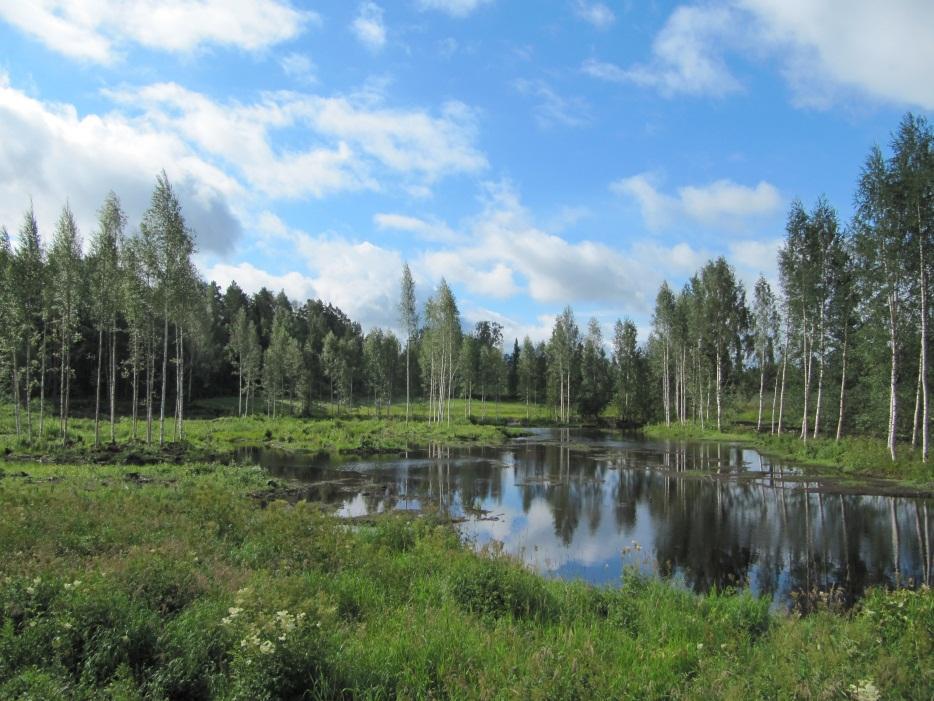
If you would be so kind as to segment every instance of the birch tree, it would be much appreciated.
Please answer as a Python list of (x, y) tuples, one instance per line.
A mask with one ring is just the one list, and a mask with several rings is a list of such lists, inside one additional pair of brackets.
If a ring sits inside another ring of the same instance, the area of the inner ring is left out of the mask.
[(89, 296), (92, 318), (97, 334), (97, 359), (95, 390), (95, 445), (100, 445), (100, 419), (102, 372), (102, 362), (104, 355), (104, 334), (108, 336), (108, 369), (110, 440), (115, 442), (117, 359), (117, 318), (120, 307), (121, 288), (120, 283), (121, 272), (119, 259), (127, 219), (116, 195), (110, 191), (99, 213), (98, 227), (91, 239), (88, 271), (90, 282)]
[(157, 178), (157, 182), (151, 198), (150, 206), (143, 215), (140, 230), (144, 242), (145, 262), (156, 285), (156, 290), (163, 324), (161, 385), (159, 427), (159, 441), (161, 446), (165, 441), (165, 424), (169, 354), (170, 323), (174, 322), (176, 326), (176, 339), (179, 339), (180, 309), (186, 298), (187, 282), (191, 274), (190, 258), (194, 250), (193, 239), (182, 214), (180, 205), (164, 171)]
[[(32, 204), (24, 215), (24, 220), (19, 232), (19, 240), (13, 263), (14, 292), (16, 297), (17, 312), (16, 317), (20, 324), (17, 345), (23, 350), (24, 360), (24, 381), (27, 439), (32, 443), (33, 436), (32, 413), (32, 397), (35, 384), (34, 379), (34, 359), (36, 342), (45, 327), (44, 306), (44, 287), (46, 282), (45, 257)], [(39, 377), (44, 383), (44, 373)], [(14, 366), (20, 361), (14, 360)]]
[(905, 261), (914, 259), (907, 230), (901, 226), (896, 211), (891, 178), (881, 150), (875, 146), (866, 161), (859, 182), (856, 199), (857, 209), (854, 225), (861, 293), (869, 314), (883, 321), (888, 333), (889, 367), (889, 386), (888, 419), (886, 444), (892, 460), (896, 459), (899, 357), (903, 341), (902, 336), (903, 306), (909, 287)]
[(49, 256), (52, 303), (59, 353), (59, 409), (60, 435), (63, 445), (67, 444), (70, 392), (72, 375), (71, 356), (79, 321), (79, 305), (81, 298), (83, 278), (81, 244), (75, 220), (70, 208), (66, 205), (63, 209), (57, 225)]
[(761, 275), (755, 285), (754, 291), (753, 328), (753, 344), (759, 371), (759, 395), (756, 431), (761, 431), (766, 373), (767, 367), (767, 356), (774, 346), (777, 326), (777, 315), (774, 296), (768, 281)]
[(414, 281), (408, 264), (404, 262), (401, 286), (401, 294), (399, 306), (400, 320), (406, 336), (405, 344), (406, 364), (406, 423), (408, 423), (410, 414), (411, 366), (411, 347), (413, 338), (417, 335), (418, 327), (418, 317), (416, 305)]

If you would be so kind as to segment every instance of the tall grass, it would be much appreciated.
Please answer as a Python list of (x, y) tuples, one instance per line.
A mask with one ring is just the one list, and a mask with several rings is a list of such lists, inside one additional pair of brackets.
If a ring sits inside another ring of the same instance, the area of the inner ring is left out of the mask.
[(620, 588), (608, 589), (543, 579), (496, 552), (479, 555), (462, 545), (453, 529), (431, 516), (392, 516), (352, 527), (312, 504), (275, 502), (263, 509), (251, 495), (264, 491), (267, 477), (260, 469), (201, 465), (163, 465), (143, 467), (141, 480), (114, 466), (5, 464), (0, 498), (0, 698), (209, 698), (232, 699), (317, 698), (861, 698), (878, 690), (884, 698), (930, 698), (934, 689), (934, 596), (929, 590), (869, 593), (861, 606), (846, 614), (823, 609), (804, 618), (769, 612), (768, 601), (726, 591), (700, 596), (627, 572)]

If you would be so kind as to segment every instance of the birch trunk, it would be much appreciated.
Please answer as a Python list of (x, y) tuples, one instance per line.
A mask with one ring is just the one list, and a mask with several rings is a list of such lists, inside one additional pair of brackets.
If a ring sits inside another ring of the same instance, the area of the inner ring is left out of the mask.
[(15, 350), (11, 350), (11, 364), (12, 382), (14, 397), (14, 408), (16, 435), (18, 439), (21, 434), (20, 403), (19, 390), (19, 378), (18, 374)]
[(43, 331), (41, 351), (40, 376), (40, 405), (39, 428), (39, 435), (41, 441), (44, 436), (44, 420), (46, 365), (47, 347), (47, 328), (46, 321), (43, 319)]
[(897, 380), (897, 336), (896, 315), (897, 304), (894, 292), (890, 292), (888, 296), (889, 303), (890, 329), (890, 344), (891, 360), (889, 414), (887, 444), (892, 461), (896, 460), (896, 436), (897, 402), (896, 386)]
[(846, 382), (847, 360), (848, 330), (845, 330), (842, 351), (842, 366), (839, 403), (838, 418), (835, 441), (839, 442), (842, 435), (842, 429), (844, 417), (845, 403), (845, 390)]
[(785, 346), (783, 352), (783, 358), (781, 378), (781, 383), (778, 418), (776, 426), (776, 434), (781, 436), (782, 430), (783, 412), (787, 361), (788, 341), (786, 340)]
[[(927, 305), (926, 301), (927, 285), (924, 251), (924, 237), (919, 237), (920, 289), (921, 337), (920, 341), (921, 349), (921, 372), (922, 421), (921, 425), (922, 441), (922, 461), (926, 463), (928, 456), (928, 440), (929, 436), (928, 421), (927, 359)], [(919, 223), (920, 227), (920, 209), (918, 209)]]
[(116, 442), (115, 428), (116, 410), (116, 384), (117, 380), (116, 367), (116, 319), (114, 318), (112, 322), (110, 336), (111, 345), (110, 352), (111, 365), (109, 390), (110, 390), (110, 432), (111, 444)]
[(763, 351), (760, 355), (760, 379), (757, 424), (757, 433), (761, 431), (761, 426), (763, 410), (765, 371), (765, 354)]
[(95, 447), (99, 447), (100, 443), (100, 429), (99, 425), (100, 409), (100, 389), (102, 370), (103, 336), (103, 327), (98, 328), (98, 347), (97, 366), (95, 396)]
[(168, 303), (167, 296), (164, 305), (164, 322), (163, 345), (161, 386), (160, 415), (159, 440), (160, 446), (164, 445), (165, 439), (165, 417), (167, 384), (169, 323), (168, 318)]
[(823, 384), (826, 337), (824, 319), (824, 310), (822, 304), (820, 326), (820, 350), (818, 380), (818, 389), (815, 407), (813, 433), (814, 438), (818, 437), (822, 398), (822, 390)]

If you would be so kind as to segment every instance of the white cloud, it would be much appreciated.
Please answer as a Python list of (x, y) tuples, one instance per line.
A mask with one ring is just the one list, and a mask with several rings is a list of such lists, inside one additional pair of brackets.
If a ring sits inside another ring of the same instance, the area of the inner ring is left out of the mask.
[(278, 246), (283, 260), (288, 260), (295, 269), (281, 274), (273, 274), (245, 262), (234, 265), (217, 264), (202, 271), (206, 277), (224, 285), (235, 279), (246, 292), (254, 292), (263, 286), (276, 291), (284, 289), (290, 298), (302, 301), (309, 298), (317, 298), (336, 305), (366, 328), (376, 326), (393, 327), (397, 325), (396, 307), (403, 260), (398, 251), (386, 248), (365, 240), (359, 241), (333, 234), (312, 235), (301, 230), (288, 227), (274, 215), (266, 215), (259, 223), (262, 233), (267, 236), (270, 250)]
[(596, 29), (607, 29), (615, 22), (616, 16), (607, 5), (601, 2), (589, 2), (586, 0), (576, 0), (575, 5), (575, 12), (578, 17), (594, 26)]
[(537, 227), (510, 184), (488, 184), (488, 196), (483, 211), (465, 225), (470, 244), (424, 253), (418, 265), (431, 278), (436, 280), (443, 276), (478, 295), (500, 298), (526, 292), (535, 302), (563, 304), (578, 301), (608, 301), (634, 312), (646, 309), (648, 289), (660, 279), (661, 272), (648, 272), (630, 254), (592, 241), (572, 242)]
[(784, 61), (786, 75), (800, 105), (827, 106), (840, 90), (852, 90), (882, 100), (934, 109), (934, 83), (930, 75), (934, 60), (934, 4), (926, 0), (827, 0), (818, 3), (805, 0), (735, 0), (736, 4), (751, 15), (757, 36)]
[(445, 242), (453, 242), (462, 238), (457, 234), (444, 222), (435, 218), (427, 219), (392, 213), (376, 213), (373, 218), (374, 222), (379, 229), (409, 232), (426, 241)]
[(480, 7), (491, 2), (493, 0), (417, 0), (417, 5), (422, 11), (429, 10), (433, 10), (440, 11), (454, 17), (461, 18), (470, 14)]
[(279, 62), (282, 69), (285, 74), (303, 83), (312, 84), (317, 82), (316, 67), (314, 63), (309, 56), (296, 52), (291, 52), (282, 57)]
[(132, 225), (148, 206), (157, 171), (164, 167), (180, 199), (187, 221), (197, 234), (197, 244), (202, 251), (228, 252), (240, 234), (243, 213), (238, 205), (246, 195), (239, 182), (201, 157), (181, 137), (116, 113), (79, 115), (72, 105), (41, 102), (9, 86), (8, 80), (0, 80), (0, 171), (0, 221), (15, 233), (32, 196), (43, 235), (49, 237), (62, 205), (69, 201), (86, 239), (96, 226), (98, 208), (111, 188), (117, 190)]
[(629, 83), (657, 89), (662, 95), (671, 96), (680, 94), (722, 96), (740, 89), (740, 85), (730, 72), (722, 56), (724, 40), (734, 28), (736, 20), (733, 11), (725, 6), (680, 6), (672, 14), (652, 43), (652, 61), (623, 68), (613, 64), (592, 60), (585, 62), (581, 70), (594, 77), (614, 82)]
[(254, 51), (294, 38), (309, 22), (318, 20), (317, 13), (296, 10), (289, 3), (278, 0), (31, 0), (0, 0), (0, 17), (43, 43), (50, 49), (70, 57), (105, 64), (117, 60), (124, 46), (131, 43), (155, 50), (186, 53), (205, 45), (229, 46)]
[(653, 88), (668, 97), (681, 94), (723, 96), (743, 88), (726, 64), (726, 54), (759, 60), (777, 58), (798, 106), (825, 108), (856, 95), (934, 110), (934, 81), (929, 80), (930, 66), (934, 65), (934, 4), (926, 0), (823, 0), (723, 0), (712, 3), (678, 6), (653, 41), (651, 58), (649, 62), (625, 67), (595, 59), (583, 62), (581, 71), (593, 77), (612, 82), (633, 84)]
[(588, 103), (580, 97), (563, 97), (552, 89), (545, 81), (520, 79), (514, 82), (516, 89), (521, 95), (537, 98), (537, 102), (534, 108), (534, 113), (536, 121), (541, 128), (547, 129), (557, 125), (572, 127), (584, 126), (590, 122), (590, 108)]
[(312, 278), (294, 271), (279, 275), (272, 274), (255, 266), (248, 262), (243, 262), (235, 264), (219, 263), (206, 268), (202, 272), (206, 279), (216, 282), (224, 290), (230, 283), (235, 281), (239, 287), (248, 294), (254, 294), (262, 288), (275, 292), (284, 291), (290, 299), (302, 302), (307, 299), (315, 297), (315, 284)]
[(749, 219), (774, 214), (782, 206), (782, 198), (776, 187), (763, 180), (753, 187), (742, 185), (727, 179), (722, 179), (703, 185), (680, 186), (675, 195), (664, 194), (656, 186), (651, 174), (643, 173), (615, 181), (609, 186), (612, 192), (635, 200), (638, 204), (644, 220), (649, 228), (656, 230), (664, 228), (684, 218), (709, 226), (741, 227)]
[(385, 24), (383, 20), (384, 10), (374, 2), (368, 2), (361, 3), (358, 15), (351, 24), (351, 29), (360, 42), (371, 51), (378, 52), (385, 46), (387, 40)]
[[(397, 110), (375, 106), (343, 97), (326, 97), (286, 91), (265, 94), (254, 104), (221, 103), (170, 82), (110, 94), (128, 107), (142, 110), (139, 120), (173, 133), (236, 169), (253, 189), (273, 197), (296, 198), (310, 195), (319, 198), (337, 192), (379, 188), (379, 176), (387, 171), (403, 177), (404, 184), (423, 187), (448, 174), (479, 171), (486, 167), (486, 158), (473, 146), (476, 130), (472, 111), (462, 103), (443, 104), (440, 117), (414, 110)], [(303, 150), (278, 145), (277, 131), (294, 127), (304, 129), (313, 142)]]

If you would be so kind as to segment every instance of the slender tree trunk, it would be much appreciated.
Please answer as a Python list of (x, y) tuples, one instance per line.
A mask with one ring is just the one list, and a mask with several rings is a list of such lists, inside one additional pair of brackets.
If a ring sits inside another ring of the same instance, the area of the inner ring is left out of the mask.
[(164, 308), (164, 324), (162, 365), (161, 388), (160, 415), (159, 440), (160, 446), (164, 445), (165, 439), (165, 416), (167, 389), (168, 349), (169, 322), (168, 319), (168, 306), (166, 301)]
[(185, 368), (184, 345), (184, 330), (182, 326), (179, 329), (179, 374), (181, 385), (179, 397), (178, 422), (178, 431), (180, 439), (184, 441), (184, 407), (185, 401), (184, 388)]
[(64, 316), (61, 320), (60, 337), (60, 394), (59, 398), (60, 410), (60, 414), (59, 418), (60, 424), (60, 436), (64, 444), (66, 439), (65, 428), (65, 422), (66, 380), (66, 339), (67, 333), (65, 327), (66, 323)]
[(183, 389), (182, 389), (180, 354), (180, 345), (179, 326), (175, 323), (175, 335), (174, 352), (175, 354), (174, 363), (176, 367), (175, 380), (175, 396), (173, 424), (173, 441), (179, 441), (179, 412)]
[(776, 411), (778, 396), (778, 392), (779, 374), (776, 367), (773, 389), (773, 395), (770, 420), (770, 434), (775, 434)]
[(782, 431), (783, 412), (787, 363), (788, 340), (786, 341), (783, 353), (783, 358), (781, 378), (781, 383), (778, 418), (776, 427), (777, 435), (781, 435)]
[(757, 424), (757, 433), (761, 431), (761, 426), (763, 410), (765, 373), (765, 354), (764, 351), (760, 354), (760, 379)]
[(845, 329), (842, 350), (842, 358), (841, 362), (842, 366), (841, 376), (840, 391), (838, 418), (835, 441), (839, 442), (842, 435), (842, 428), (844, 419), (847, 361), (848, 329)]
[(47, 321), (43, 318), (43, 329), (41, 351), (40, 376), (40, 401), (39, 424), (39, 433), (40, 441), (44, 441), (45, 434), (44, 429), (45, 386), (46, 376), (47, 337)]
[[(929, 446), (929, 425), (928, 402), (927, 370), (927, 275), (924, 253), (925, 236), (919, 236), (920, 282), (920, 295), (921, 337), (920, 341), (921, 351), (921, 372), (922, 420), (921, 428), (922, 438), (922, 462), (927, 462)], [(919, 225), (920, 227), (920, 207), (918, 207)]]
[(152, 444), (153, 411), (153, 407), (155, 380), (154, 376), (155, 370), (155, 334), (154, 323), (150, 319), (149, 337), (147, 343), (147, 398), (146, 402), (147, 408), (147, 444)]
[(921, 395), (922, 369), (920, 361), (920, 352), (919, 355), (919, 366), (916, 384), (916, 393), (912, 423), (911, 449), (915, 449), (917, 445), (917, 441), (920, 413)]
[(95, 396), (95, 447), (99, 447), (100, 443), (100, 390), (102, 370), (103, 338), (103, 325), (98, 330), (98, 343), (97, 366)]
[(133, 345), (132, 354), (133, 354), (132, 361), (133, 365), (132, 372), (132, 401), (131, 432), (133, 441), (137, 440), (138, 405), (139, 399), (138, 391), (139, 363), (139, 333), (134, 329), (132, 341)]
[(813, 434), (814, 439), (818, 437), (822, 400), (822, 393), (824, 370), (825, 342), (824, 315), (824, 310), (822, 304), (820, 326), (820, 348), (817, 397), (815, 404)]
[(721, 353), (719, 348), (717, 352), (718, 354), (716, 364), (716, 399), (717, 421), (717, 429), (719, 433), (721, 430), (721, 398), (722, 376), (722, 370)]
[(27, 336), (26, 347), (26, 357), (25, 398), (27, 425), (27, 437), (30, 444), (33, 438), (31, 408), (31, 393), (32, 389), (31, 382), (31, 351), (32, 339)]
[(70, 356), (70, 351), (69, 351), (66, 364), (65, 389), (63, 428), (64, 443), (67, 444), (68, 436), (68, 426), (70, 410), (70, 393), (71, 379)]
[(116, 354), (117, 350), (116, 343), (117, 332), (115, 316), (112, 320), (110, 335), (110, 359), (111, 363), (109, 388), (110, 398), (110, 438), (112, 444), (116, 442), (116, 434), (115, 430), (116, 416), (116, 397), (117, 369)]
[(410, 416), (410, 355), (411, 337), (408, 337), (406, 345), (406, 424), (408, 424)]
[(897, 304), (895, 293), (890, 291), (889, 296), (890, 336), (890, 350), (891, 354), (890, 369), (890, 391), (887, 445), (892, 461), (896, 460), (896, 432), (897, 410), (897, 339), (896, 310)]
[(14, 398), (14, 408), (16, 435), (18, 440), (20, 438), (22, 429), (21, 427), (20, 410), (19, 383), (19, 378), (17, 366), (17, 362), (15, 350), (11, 348), (10, 354), (11, 356), (11, 364), (12, 382)]
[(803, 393), (803, 405), (801, 431), (800, 436), (801, 440), (806, 442), (808, 435), (808, 410), (812, 362), (811, 354), (812, 350), (809, 343), (809, 336), (806, 324), (805, 324), (802, 340), (804, 384)]

